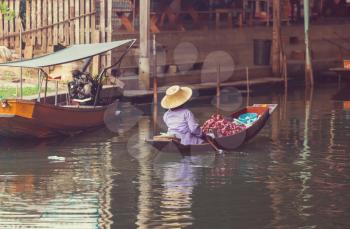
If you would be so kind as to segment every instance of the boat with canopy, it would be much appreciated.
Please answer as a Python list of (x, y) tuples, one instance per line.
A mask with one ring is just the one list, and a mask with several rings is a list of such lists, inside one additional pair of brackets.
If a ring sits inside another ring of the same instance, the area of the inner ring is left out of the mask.
[[(53, 137), (61, 135), (71, 135), (75, 134), (104, 125), (105, 113), (108, 108), (117, 106), (114, 98), (102, 99), (101, 92), (103, 87), (102, 82), (105, 77), (108, 70), (114, 69), (118, 70), (123, 59), (136, 41), (135, 39), (130, 39), (111, 42), (91, 44), (78, 44), (50, 54), (26, 60), (1, 63), (0, 66), (28, 68), (38, 69), (39, 85), (38, 92), (38, 96), (36, 100), (16, 99), (2, 99), (0, 109), (0, 136), (20, 138), (44, 138)], [(73, 71), (73, 81), (68, 83), (68, 92), (65, 97), (64, 101), (58, 101), (58, 94), (56, 89), (55, 101), (50, 101), (47, 97), (47, 85), (49, 80), (59, 80), (60, 76), (52, 78), (43, 68), (74, 62), (74, 61), (87, 60), (82, 71), (77, 70)], [(90, 63), (92, 57), (93, 57), (117, 48), (123, 48), (123, 52), (115, 63), (103, 68), (99, 74), (95, 78), (85, 71)], [(41, 97), (42, 85), (45, 81), (44, 96)]]

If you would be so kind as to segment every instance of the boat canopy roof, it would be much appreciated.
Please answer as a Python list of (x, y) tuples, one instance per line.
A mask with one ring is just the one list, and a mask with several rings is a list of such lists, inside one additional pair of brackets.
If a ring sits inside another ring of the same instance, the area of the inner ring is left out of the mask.
[(127, 40), (123, 40), (111, 42), (90, 44), (77, 44), (61, 50), (50, 54), (26, 60), (9, 62), (5, 63), (1, 63), (0, 66), (18, 67), (29, 68), (39, 68), (46, 67), (63, 64), (80, 60), (97, 55), (101, 54), (124, 45), (131, 42), (136, 41), (132, 39)]

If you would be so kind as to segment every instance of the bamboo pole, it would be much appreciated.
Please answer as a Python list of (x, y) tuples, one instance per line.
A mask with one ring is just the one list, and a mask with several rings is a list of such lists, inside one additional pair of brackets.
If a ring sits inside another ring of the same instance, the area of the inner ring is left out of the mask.
[[(69, 44), (75, 44), (75, 21), (69, 21)], [(72, 0), (70, 0), (69, 5), (69, 18), (71, 18), (75, 17), (75, 2)]]
[[(92, 12), (87, 14), (86, 14), (75, 17), (73, 17), (69, 19), (65, 20), (61, 22), (54, 23), (44, 26), (43, 26), (39, 28), (28, 30), (22, 32), (22, 35), (25, 35), (37, 32), (37, 31), (46, 29), (51, 28), (60, 24), (64, 23), (68, 23), (72, 21), (80, 18), (81, 17), (85, 17), (91, 15), (93, 15), (97, 12)], [(13, 33), (2, 37), (0, 37), (0, 41), (2, 39), (7, 39), (11, 37), (19, 36), (19, 33)]]
[[(9, 20), (10, 32), (11, 33), (15, 32), (15, 20), (11, 19), (13, 20)], [(11, 38), (10, 41), (9, 47), (10, 46), (12, 48), (14, 48), (15, 44), (15, 38)], [(9, 5), (10, 10), (14, 10), (14, 1), (9, 1), (8, 7)]]
[[(42, 27), (43, 15), (42, 4), (42, 0), (37, 0), (37, 15), (36, 13), (37, 21), (37, 27)], [(41, 46), (42, 44), (42, 40), (43, 38), (46, 39), (45, 35), (44, 37), (41, 29), (39, 32), (38, 30), (37, 37), (37, 42), (38, 46)]]
[(80, 44), (80, 32), (79, 34), (80, 29), (79, 18), (78, 19), (79, 13), (79, 0), (75, 0), (74, 8), (75, 12), (75, 19), (76, 17), (75, 23), (75, 27), (74, 25), (75, 31), (75, 44)]
[[(100, 41), (102, 42), (106, 42), (106, 1), (108, 0), (101, 0), (100, 3), (100, 26), (99, 28), (101, 32)], [(101, 66), (106, 66), (106, 57), (105, 55), (101, 55), (100, 58), (100, 62)]]
[[(111, 42), (112, 40), (112, 20), (113, 14), (112, 7), (112, 0), (108, 0), (107, 3), (107, 37), (107, 42)], [(107, 56), (106, 61), (107, 61), (106, 65), (109, 66), (112, 64), (112, 51), (109, 51), (107, 54)], [(109, 75), (110, 74), (110, 70), (108, 70)]]
[(9, 23), (7, 19), (6, 21), (6, 18), (3, 17), (3, 21), (4, 27), (3, 25), (4, 31), (4, 36), (2, 37), (4, 40), (4, 46), (8, 47), (8, 39), (5, 37), (7, 36), (9, 32), (8, 31), (8, 27)]
[[(32, 16), (31, 15), (32, 20), (31, 27), (29, 28), (33, 28), (35, 29), (37, 28), (36, 19), (37, 21), (36, 12), (36, 1), (32, 1), (32, 3), (30, 7), (33, 9), (31, 10)], [(31, 37), (32, 37), (32, 45), (35, 46), (36, 35), (34, 32)]]
[[(91, 15), (91, 37), (92, 43), (97, 42), (94, 40), (96, 35), (95, 36), (96, 30), (96, 18), (95, 14), (91, 14), (90, 17)], [(92, 0), (91, 3), (91, 12), (95, 12), (96, 10), (96, 1)]]
[[(79, 31), (80, 43), (84, 44), (85, 42), (85, 19), (86, 18), (82, 17), (80, 19), (80, 29)], [(85, 8), (85, 0), (80, 0), (80, 8), (79, 13), (80, 11), (79, 15), (84, 14)]]
[[(91, 43), (90, 34), (90, 17), (87, 17), (85, 21), (85, 42), (87, 43)], [(89, 12), (91, 11), (90, 0), (87, 0), (85, 6), (85, 12)]]
[(57, 45), (59, 41), (58, 37), (59, 35), (58, 29), (59, 24), (56, 24), (59, 22), (58, 17), (58, 4), (57, 0), (54, 0), (53, 3), (53, 8), (52, 12), (53, 16), (53, 22), (55, 25), (53, 28), (53, 45)]
[[(0, 31), (4, 31), (3, 15), (3, 14), (0, 13)], [(1, 45), (3, 45), (3, 39), (0, 39), (0, 46)], [(4, 36), (4, 32), (1, 32), (0, 38), (3, 36)]]
[(100, 3), (100, 24), (101, 38), (101, 42), (106, 42), (106, 35), (105, 31), (106, 27), (106, 20), (105, 16), (106, 12), (106, 0), (101, 0)]
[[(70, 24), (66, 23), (64, 25), (64, 43), (66, 46), (70, 44), (69, 41), (70, 33), (70, 29), (69, 31)], [(70, 18), (70, 14), (69, 1), (65, 0), (67, 1), (64, 1), (64, 20), (66, 20)]]
[[(98, 43), (100, 40), (100, 34), (99, 30), (96, 30), (96, 18), (95, 14), (92, 14), (91, 17), (91, 43)], [(93, 56), (92, 70), (92, 74), (94, 75), (98, 74), (100, 67), (100, 56), (95, 56), (94, 58)], [(91, 1), (91, 11), (96, 11), (96, 1)]]
[[(63, 0), (59, 0), (58, 3), (58, 22), (63, 21), (64, 19), (64, 4)], [(63, 43), (64, 41), (65, 33), (64, 28), (64, 24), (59, 24), (58, 29), (58, 41), (59, 43)]]
[[(48, 25), (51, 25), (53, 23), (52, 10), (53, 5), (52, 0), (48, 0)], [(48, 26), (47, 28), (48, 34), (47, 32), (48, 40), (48, 45), (51, 46), (53, 45), (53, 30), (52, 26)], [(28, 26), (27, 30), (29, 28)]]
[[(43, 12), (42, 13), (43, 17), (42, 22), (42, 26), (44, 26), (48, 25), (48, 14), (47, 16), (48, 7), (47, 0), (43, 0), (43, 4), (42, 8)], [(48, 40), (49, 39), (47, 35), (48, 34), (48, 30), (46, 29), (47, 30), (42, 30), (42, 34), (45, 34), (42, 37), (42, 49), (45, 53), (47, 52), (47, 48)]]
[[(19, 20), (16, 20), (20, 18), (20, 1), (16, 1), (15, 4), (15, 19), (16, 17), (14, 24), (15, 30), (13, 31), (18, 32), (20, 32), (21, 28), (21, 26)], [(16, 37), (15, 40), (15, 45), (16, 51), (20, 46), (18, 45), (21, 45), (19, 41), (19, 37)]]

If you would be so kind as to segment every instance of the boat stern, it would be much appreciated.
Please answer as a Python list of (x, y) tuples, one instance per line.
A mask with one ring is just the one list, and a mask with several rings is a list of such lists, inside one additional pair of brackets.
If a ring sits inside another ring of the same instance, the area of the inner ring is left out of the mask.
[(11, 118), (17, 116), (24, 118), (28, 118), (31, 119), (33, 115), (34, 106), (35, 102), (28, 101), (12, 100), (2, 99), (0, 102), (0, 118)]

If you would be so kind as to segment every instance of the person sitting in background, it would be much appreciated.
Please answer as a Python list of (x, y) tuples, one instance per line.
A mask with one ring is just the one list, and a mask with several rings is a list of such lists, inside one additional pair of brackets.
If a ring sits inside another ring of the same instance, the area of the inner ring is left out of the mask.
[(189, 101), (192, 96), (192, 89), (188, 87), (181, 87), (177, 85), (167, 88), (165, 97), (161, 100), (161, 106), (165, 109), (169, 110), (164, 114), (163, 119), (168, 128), (167, 134), (174, 135), (181, 140), (181, 144), (186, 145), (200, 144), (204, 142), (203, 138), (203, 134), (200, 127), (193, 114), (190, 110), (185, 108), (184, 106), (187, 101)]
[(167, 19), (169, 24), (170, 29), (171, 28), (175, 28), (179, 30), (184, 31), (185, 30), (183, 26), (181, 25), (180, 21), (180, 16), (181, 10), (182, 0), (172, 0), (168, 6), (166, 6), (164, 11), (161, 16), (159, 26), (162, 27)]
[(325, 16), (336, 17), (342, 17), (347, 15), (348, 11), (346, 5), (346, 1), (344, 0), (327, 0), (325, 1), (324, 14)]
[(301, 19), (301, 5), (300, 0), (290, 0), (291, 14), (291, 21), (294, 22), (299, 22)]

